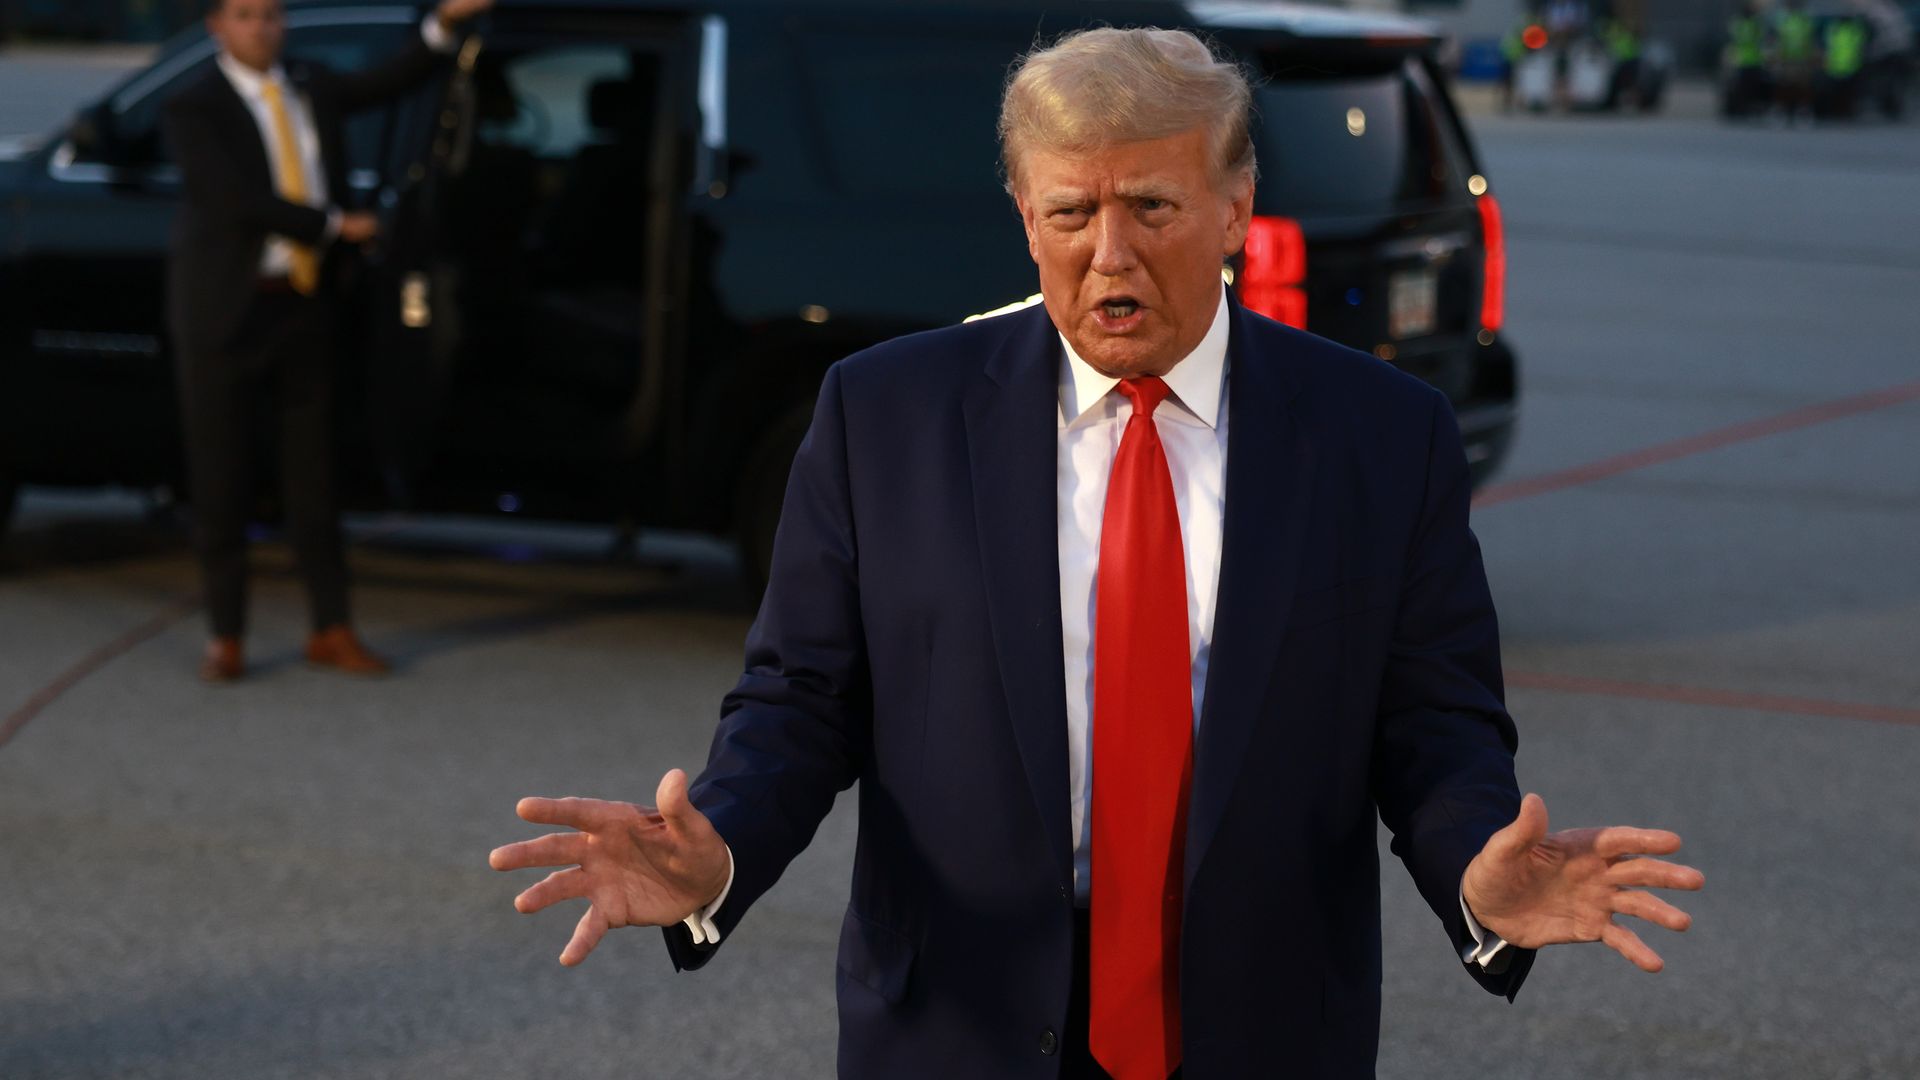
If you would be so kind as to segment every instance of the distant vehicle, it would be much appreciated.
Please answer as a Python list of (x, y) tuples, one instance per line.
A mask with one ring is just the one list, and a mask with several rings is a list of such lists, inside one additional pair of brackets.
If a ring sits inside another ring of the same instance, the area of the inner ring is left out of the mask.
[[(1248, 250), (1224, 269), (1249, 307), (1387, 359), (1442, 389), (1455, 404), (1476, 479), (1495, 469), (1512, 438), (1517, 364), (1503, 333), (1505, 251), (1498, 206), (1434, 60), (1440, 39), (1415, 22), (1300, 5), (985, 2), (939, 10), (924, 4), (503, 0), (443, 78), (410, 98), (354, 120), (349, 135), (353, 198), (382, 212), (385, 239), (357, 285), (358, 335), (343, 355), (345, 488), (353, 506), (528, 515), (736, 535), (750, 571), (766, 562), (786, 475), (827, 364), (899, 333), (945, 325), (1036, 292), (1037, 277), (996, 170), (995, 114), (1006, 66), (1036, 39), (1096, 21), (1199, 27), (1261, 74), (1257, 147), (1263, 170)], [(198, 30), (184, 34), (40, 149), (0, 167), (0, 518), (18, 484), (160, 488), (190, 500), (183, 481), (161, 272), (179, 177), (155, 131), (161, 103), (211, 64), (214, 45)], [(398, 49), (421, 17), (411, 4), (339, 0), (291, 5), (289, 52), (350, 69)]]
[(1556, 106), (1581, 111), (1629, 110), (1646, 113), (1661, 109), (1675, 63), (1672, 47), (1658, 40), (1645, 43), (1638, 58), (1626, 62), (1616, 57), (1599, 38), (1585, 34), (1555, 41), (1538, 27), (1538, 34), (1528, 33), (1529, 48), (1514, 64), (1514, 102), (1533, 111), (1545, 111)]

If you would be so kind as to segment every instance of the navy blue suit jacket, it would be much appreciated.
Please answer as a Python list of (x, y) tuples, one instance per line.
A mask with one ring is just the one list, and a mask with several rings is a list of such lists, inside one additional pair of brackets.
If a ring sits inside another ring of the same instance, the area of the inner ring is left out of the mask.
[[(885, 1078), (1054, 1077), (1060, 1060), (1041, 1049), (1065, 1019), (1071, 974), (1073, 880), (1055, 497), (1058, 338), (1043, 306), (895, 340), (845, 359), (829, 371), (790, 480), (767, 592), (694, 798), (733, 850), (737, 877), (716, 922), (726, 936), (807, 843), (838, 792), (859, 782), (859, 841), (838, 959), (841, 1076)], [(1469, 941), (1457, 894), (1466, 863), (1517, 811), (1513, 726), (1503, 706), (1495, 617), (1468, 514), (1469, 478), (1451, 409), (1439, 392), (1375, 359), (1247, 312), (1233, 303), (1228, 361), (1230, 431), (1219, 598), (1190, 802), (1181, 974), (1186, 1079), (1371, 1076), (1377, 1047), (1381, 962), (1376, 813), (1456, 951)], [(1533, 958), (1520, 951), (1500, 976), (1468, 969), (1488, 990), (1512, 996)], [(678, 926), (667, 937), (677, 965), (694, 968), (710, 957)]]

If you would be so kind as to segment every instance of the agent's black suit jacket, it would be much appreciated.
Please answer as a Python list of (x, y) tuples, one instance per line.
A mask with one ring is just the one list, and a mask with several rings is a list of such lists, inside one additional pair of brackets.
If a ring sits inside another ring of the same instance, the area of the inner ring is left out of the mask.
[[(789, 485), (767, 592), (694, 798), (733, 850), (737, 877), (716, 921), (726, 936), (808, 841), (839, 790), (859, 782), (859, 839), (839, 952), (840, 1076), (848, 1078), (1053, 1078), (1072, 974), (1073, 870), (1055, 499), (1059, 341), (1045, 308), (894, 340), (831, 368)], [(1194, 750), (1180, 964), (1186, 1080), (1371, 1077), (1377, 1048), (1381, 968), (1377, 819), (1445, 930), (1435, 946), (1458, 950), (1470, 940), (1457, 893), (1467, 861), (1518, 811), (1513, 726), (1503, 706), (1495, 614), (1468, 516), (1469, 474), (1451, 407), (1437, 391), (1377, 360), (1233, 305), (1228, 358), (1230, 436), (1214, 646)], [(1467, 968), (1486, 990), (1511, 997), (1534, 958), (1517, 949), (1499, 975)], [(697, 967), (710, 957), (679, 925), (666, 932), (676, 965)]]
[[(190, 355), (230, 346), (251, 298), (264, 245), (270, 234), (317, 245), (326, 233), (327, 211), (286, 201), (275, 191), (267, 147), (249, 108), (220, 70), (214, 67), (168, 102), (162, 117), (162, 132), (183, 175), (183, 200), (175, 218), (169, 265), (169, 316), (176, 343)], [(345, 206), (348, 193), (344, 125), (347, 116), (394, 98), (426, 78), (441, 58), (417, 37), (409, 49), (377, 67), (358, 73), (336, 73), (321, 65), (290, 59), (283, 63), (289, 80), (310, 102), (330, 199)], [(330, 250), (323, 266), (323, 292), (339, 271), (338, 253)]]

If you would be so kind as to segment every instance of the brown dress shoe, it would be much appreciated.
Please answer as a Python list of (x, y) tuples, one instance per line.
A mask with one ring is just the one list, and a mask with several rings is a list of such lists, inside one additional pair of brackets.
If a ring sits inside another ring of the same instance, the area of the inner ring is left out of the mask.
[(310, 635), (304, 655), (309, 664), (355, 675), (383, 675), (390, 672), (390, 665), (365, 647), (346, 624), (336, 624)]
[(199, 678), (210, 683), (228, 683), (240, 679), (244, 673), (244, 664), (241, 640), (236, 637), (216, 636), (207, 643), (199, 669)]

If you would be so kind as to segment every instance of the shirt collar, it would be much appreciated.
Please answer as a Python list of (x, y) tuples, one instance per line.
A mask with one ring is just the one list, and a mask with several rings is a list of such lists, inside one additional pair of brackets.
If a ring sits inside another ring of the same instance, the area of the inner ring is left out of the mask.
[(259, 72), (242, 63), (222, 49), (217, 58), (216, 64), (243, 99), (252, 100), (262, 97), (264, 84), (270, 80), (279, 84), (284, 88), (287, 84), (286, 74), (281, 64), (277, 62), (266, 72)]
[[(1217, 427), (1229, 334), (1228, 304), (1223, 286), (1219, 303), (1209, 330), (1195, 349), (1162, 377), (1179, 404), (1208, 427)], [(1118, 384), (1119, 380), (1099, 372), (1077, 355), (1069, 341), (1061, 334), (1065, 358), (1059, 393), (1062, 423), (1070, 425), (1103, 400)]]

